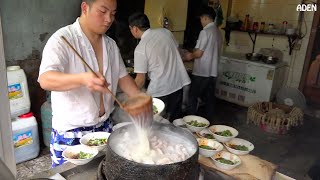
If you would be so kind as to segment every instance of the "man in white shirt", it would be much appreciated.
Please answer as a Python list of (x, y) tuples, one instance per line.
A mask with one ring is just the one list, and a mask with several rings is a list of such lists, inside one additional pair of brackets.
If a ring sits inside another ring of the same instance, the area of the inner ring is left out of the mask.
[(205, 112), (205, 116), (207, 119), (212, 121), (214, 115), (215, 95), (215, 88), (216, 78), (218, 74), (218, 60), (220, 55), (220, 51), (222, 46), (222, 36), (220, 31), (217, 27), (214, 22), (215, 14), (214, 10), (210, 7), (206, 7), (202, 9), (200, 19), (203, 29), (200, 33), (197, 42), (195, 49), (192, 53), (187, 52), (184, 56), (184, 60), (190, 60), (194, 59), (193, 73), (191, 86), (190, 91), (190, 99), (189, 114), (197, 114), (198, 97), (202, 98), (206, 105)]
[[(82, 136), (88, 133), (96, 131), (106, 131), (111, 132), (112, 122), (109, 117), (114, 108), (114, 101), (108, 92), (107, 87), (115, 94), (118, 86), (126, 93), (130, 96), (134, 96), (140, 92), (132, 78), (127, 73), (118, 48), (115, 42), (105, 34), (114, 20), (117, 5), (116, 0), (83, 0), (81, 4), (81, 16), (72, 24), (60, 29), (51, 36), (44, 49), (40, 68), (38, 81), (43, 89), (51, 91), (52, 107), (52, 132), (50, 146), (50, 150), (53, 167), (60, 165), (66, 161), (62, 156), (62, 152), (67, 146), (80, 144), (79, 141)], [(91, 73), (71, 49), (62, 41), (61, 36), (64, 36), (80, 54), (94, 71), (98, 74), (98, 77)]]
[(181, 111), (183, 92), (182, 88), (191, 83), (178, 50), (178, 44), (173, 35), (170, 31), (164, 28), (150, 29), (150, 24), (147, 16), (142, 13), (135, 13), (129, 17), (129, 27), (133, 36), (137, 39), (141, 39), (134, 52), (134, 71), (137, 75), (135, 81), (139, 88), (144, 87), (147, 72), (150, 79), (150, 82), (147, 89), (147, 93), (153, 97), (156, 97), (164, 101), (166, 108), (166, 113), (165, 118), (171, 121), (181, 117)]

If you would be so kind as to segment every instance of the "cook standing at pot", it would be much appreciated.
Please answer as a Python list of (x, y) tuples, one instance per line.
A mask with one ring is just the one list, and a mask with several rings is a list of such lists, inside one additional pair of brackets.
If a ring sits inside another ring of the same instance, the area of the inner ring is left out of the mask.
[(183, 87), (191, 83), (178, 50), (178, 44), (173, 35), (170, 31), (164, 28), (150, 29), (150, 25), (148, 17), (142, 13), (135, 13), (129, 17), (129, 27), (132, 34), (136, 39), (141, 39), (134, 52), (134, 72), (137, 74), (135, 80), (139, 88), (144, 87), (147, 72), (150, 80), (147, 90), (147, 94), (160, 99), (164, 102), (166, 107), (165, 111), (166, 113), (165, 118), (171, 121), (181, 117), (181, 110), (183, 94)]
[(218, 74), (218, 62), (222, 45), (222, 36), (220, 31), (215, 24), (214, 20), (216, 15), (214, 10), (210, 7), (204, 7), (201, 11), (200, 18), (201, 24), (203, 27), (199, 35), (195, 49), (192, 53), (186, 53), (184, 56), (184, 60), (194, 60), (192, 76), (191, 80), (190, 97), (188, 109), (188, 114), (198, 114), (197, 109), (198, 99), (200, 96), (205, 103), (205, 117), (212, 122), (214, 116), (215, 96), (215, 90), (216, 78)]
[[(109, 37), (104, 35), (114, 21), (117, 5), (116, 0), (83, 0), (81, 4), (81, 16), (72, 24), (62, 28), (55, 32), (50, 38), (44, 48), (43, 52), (38, 81), (43, 89), (51, 91), (52, 109), (52, 129), (50, 147), (50, 152), (52, 160), (52, 168), (66, 162), (62, 156), (62, 152), (67, 146), (78, 145), (81, 137), (88, 133), (98, 131), (105, 131), (110, 132), (112, 128), (112, 121), (109, 117), (114, 108), (114, 101), (106, 89), (105, 84), (115, 94), (118, 86), (131, 97), (140, 92), (132, 78), (128, 75), (116, 43)], [(65, 37), (86, 61), (89, 65), (98, 75), (98, 78), (86, 68), (75, 54), (62, 40), (61, 36)]]

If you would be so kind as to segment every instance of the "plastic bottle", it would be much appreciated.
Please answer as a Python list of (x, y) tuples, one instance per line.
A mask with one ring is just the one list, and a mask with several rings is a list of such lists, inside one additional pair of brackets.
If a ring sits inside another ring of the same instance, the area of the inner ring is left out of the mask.
[(28, 113), (30, 110), (30, 101), (28, 87), (26, 76), (24, 70), (19, 67), (21, 66), (8, 66), (7, 69), (8, 87), (9, 99), (10, 103), (11, 117), (16, 117), (23, 114)]
[(261, 22), (260, 28), (260, 32), (264, 32), (265, 30), (265, 22)]
[(16, 163), (18, 163), (26, 161), (35, 158), (39, 155), (40, 148), (38, 130), (37, 122), (32, 112), (28, 113), (20, 116), (14, 119), (13, 118), (12, 125), (13, 138), (15, 153)]
[(248, 30), (249, 26), (249, 15), (248, 13), (245, 17), (245, 19), (242, 27), (241, 30), (246, 31)]
[(252, 31), (257, 32), (259, 29), (259, 23), (258, 22), (254, 22), (253, 25)]
[(282, 26), (281, 33), (284, 34), (286, 33), (288, 25), (288, 22), (287, 21), (283, 21)]
[(42, 127), (42, 131), (44, 143), (48, 148), (50, 145), (51, 134), (52, 126), (52, 112), (51, 103), (50, 92), (47, 92), (47, 101), (44, 102), (41, 107), (41, 117)]

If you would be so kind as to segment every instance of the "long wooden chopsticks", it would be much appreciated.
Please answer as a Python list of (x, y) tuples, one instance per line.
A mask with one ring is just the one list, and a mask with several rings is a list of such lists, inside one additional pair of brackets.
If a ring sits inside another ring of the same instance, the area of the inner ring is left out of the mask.
[[(64, 36), (61, 36), (61, 37), (64, 41), (73, 51), (79, 58), (86, 67), (97, 77), (99, 76), (93, 71), (93, 70), (87, 63), (83, 58), (77, 51), (68, 41)], [(123, 105), (121, 103), (112, 92), (107, 86), (105, 83), (106, 88), (111, 95), (112, 97), (117, 103), (120, 107), (122, 109), (123, 109)]]

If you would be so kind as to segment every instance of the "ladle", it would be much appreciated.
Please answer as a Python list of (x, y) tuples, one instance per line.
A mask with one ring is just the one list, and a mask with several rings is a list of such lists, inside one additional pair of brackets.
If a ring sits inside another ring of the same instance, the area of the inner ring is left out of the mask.
[[(93, 71), (93, 70), (86, 62), (83, 58), (77, 51), (69, 42), (64, 36), (61, 36), (61, 37), (64, 41), (74, 52), (80, 59), (85, 66), (97, 77), (99, 76)], [(123, 105), (121, 103), (115, 96), (112, 92), (106, 85), (105, 83), (105, 86), (108, 91), (111, 95), (112, 97), (117, 103), (120, 107), (122, 109), (123, 109)]]

